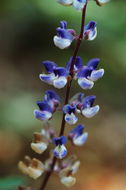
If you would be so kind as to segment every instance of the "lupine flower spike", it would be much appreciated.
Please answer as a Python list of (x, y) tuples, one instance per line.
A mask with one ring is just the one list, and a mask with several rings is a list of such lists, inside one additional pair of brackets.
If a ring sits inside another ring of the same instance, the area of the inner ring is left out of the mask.
[[(24, 160), (19, 162), (18, 166), (21, 171), (25, 174), (34, 179), (39, 178), (45, 172), (47, 172), (40, 187), (41, 190), (45, 190), (45, 187), (52, 173), (55, 172), (59, 177), (60, 181), (64, 186), (68, 187), (72, 187), (76, 183), (76, 179), (75, 175), (79, 168), (80, 162), (75, 155), (66, 155), (70, 154), (66, 147), (67, 140), (71, 142), (71, 145), (78, 146), (84, 146), (88, 139), (88, 133), (85, 126), (79, 123), (79, 115), (80, 115), (86, 118), (91, 118), (95, 116), (100, 110), (100, 105), (95, 105), (96, 95), (86, 95), (85, 92), (93, 88), (95, 83), (98, 79), (102, 78), (104, 74), (104, 70), (100, 65), (100, 58), (92, 58), (85, 64), (80, 56), (78, 56), (80, 45), (83, 40), (87, 41), (91, 41), (95, 39), (97, 35), (97, 25), (96, 21), (90, 21), (86, 24), (85, 20), (87, 4), (91, 1), (89, 0), (57, 0), (61, 5), (74, 7), (77, 10), (82, 12), (81, 31), (79, 35), (75, 30), (68, 27), (67, 21), (61, 21), (59, 26), (56, 30), (56, 34), (53, 38), (53, 41), (56, 47), (63, 49), (68, 48), (75, 40), (76, 46), (73, 55), (69, 59), (63, 67), (59, 66), (59, 65), (52, 61), (47, 60), (42, 62), (45, 72), (41, 71), (43, 72), (39, 75), (40, 80), (53, 87), (57, 89), (63, 89), (66, 85), (66, 94), (62, 95), (66, 97), (62, 105), (62, 101), (58, 94), (53, 90), (46, 90), (42, 100), (38, 101), (37, 102), (38, 109), (34, 109), (34, 115), (36, 119), (40, 120), (40, 122), (45, 122), (40, 132), (34, 132), (34, 138), (32, 143), (31, 141), (31, 147), (34, 152), (38, 154), (44, 154), (46, 151), (50, 153), (48, 158), (43, 162), (35, 158), (30, 158), (29, 156), (25, 156)], [(62, 119), (61, 126), (56, 126), (59, 134), (58, 136), (56, 129), (52, 127), (51, 123), (51, 119), (54, 118), (55, 112), (62, 112)], [(82, 92), (77, 93), (70, 99), (70, 90), (74, 81), (74, 79), (80, 88), (81, 88)], [(110, 0), (93, 0), (100, 6), (108, 2)], [(20, 186), (18, 190), (33, 190), (33, 188)], [(65, 133), (65, 127), (68, 127), (68, 133)], [(46, 150), (50, 147), (49, 151)], [(76, 124), (73, 128), (72, 126)]]

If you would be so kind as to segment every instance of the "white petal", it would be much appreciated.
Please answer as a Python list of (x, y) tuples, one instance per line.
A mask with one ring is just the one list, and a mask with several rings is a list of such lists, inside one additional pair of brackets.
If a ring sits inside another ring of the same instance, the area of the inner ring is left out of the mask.
[(72, 114), (66, 114), (65, 116), (65, 120), (68, 124), (73, 125), (78, 121), (78, 118), (73, 114), (75, 113), (70, 113)]
[(59, 3), (63, 5), (68, 6), (72, 4), (73, 2), (73, 0), (58, 0)]
[(103, 5), (111, 0), (96, 0), (97, 4), (99, 5)]
[(54, 36), (53, 40), (56, 47), (61, 48), (59, 49), (64, 49), (70, 46), (72, 42), (70, 39), (66, 39), (56, 36)]
[(85, 1), (85, 2), (81, 3), (83, 2), (79, 2), (79, 0), (73, 0), (73, 7), (78, 10), (82, 10), (84, 7), (84, 6), (86, 3), (86, 0)]
[(52, 113), (47, 111), (34, 110), (34, 115), (37, 119), (42, 120), (47, 120), (51, 118), (52, 117)]
[(36, 153), (41, 154), (47, 149), (48, 145), (47, 143), (41, 142), (39, 143), (31, 143), (31, 147)]
[(90, 108), (86, 108), (82, 110), (82, 113), (85, 117), (90, 118), (97, 114), (100, 108), (97, 104), (96, 106)]
[(50, 73), (52, 74), (40, 74), (39, 76), (40, 80), (41, 80), (46, 83), (49, 84), (53, 84), (53, 79), (54, 81), (55, 77), (54, 73)]
[(32, 167), (28, 167), (29, 173), (30, 174), (28, 174), (31, 178), (36, 179), (42, 175), (44, 171), (44, 168), (43, 170), (41, 169), (37, 169)]
[(65, 185), (67, 187), (72, 187), (76, 182), (76, 178), (71, 176), (67, 176), (69, 177), (62, 177), (61, 179), (61, 183)]
[(87, 140), (88, 136), (88, 133), (86, 132), (84, 133), (78, 137), (75, 136), (73, 139), (73, 143), (78, 146), (82, 146)]
[(90, 89), (94, 86), (94, 82), (85, 78), (79, 78), (78, 80), (78, 84), (79, 84), (81, 88), (85, 90)]
[(53, 81), (54, 88), (55, 87), (59, 89), (63, 88), (66, 84), (67, 82), (67, 81), (66, 77), (60, 77), (56, 79)]
[(53, 152), (54, 156), (60, 159), (64, 158), (66, 156), (67, 152), (67, 150), (65, 146), (63, 145), (60, 145), (56, 146), (56, 147)]
[(89, 35), (88, 40), (90, 41), (94, 40), (97, 36), (97, 28), (95, 27), (94, 31), (90, 32)]
[(72, 166), (72, 173), (74, 176), (75, 172), (76, 174), (80, 166), (80, 161), (76, 161)]

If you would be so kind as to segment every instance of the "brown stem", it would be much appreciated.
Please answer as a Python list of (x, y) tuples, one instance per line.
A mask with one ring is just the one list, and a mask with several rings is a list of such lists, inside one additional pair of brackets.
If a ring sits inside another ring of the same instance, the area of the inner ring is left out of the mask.
[[(66, 91), (66, 95), (64, 103), (64, 105), (68, 104), (70, 93), (71, 85), (73, 80), (74, 72), (74, 66), (75, 60), (81, 44), (82, 38), (83, 40), (84, 27), (85, 23), (86, 9), (88, 1), (88, 0), (87, 1), (82, 11), (82, 15), (81, 26), (80, 34), (78, 39), (76, 45), (72, 59), (70, 66), (70, 76), (72, 77), (68, 77), (67, 87)], [(56, 163), (57, 159), (56, 157), (53, 157), (53, 159), (49, 173), (48, 171), (45, 176), (41, 187), (40, 190), (44, 190), (48, 181), (50, 177), (53, 172), (54, 167)], [(65, 123), (65, 115), (64, 113), (62, 119), (61, 128), (59, 133), (59, 137), (63, 135), (64, 133), (66, 121)]]

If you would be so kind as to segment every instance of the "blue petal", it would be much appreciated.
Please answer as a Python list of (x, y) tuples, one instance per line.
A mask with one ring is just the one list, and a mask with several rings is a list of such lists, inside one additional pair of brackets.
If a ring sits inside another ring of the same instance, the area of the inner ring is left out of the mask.
[(53, 83), (54, 87), (59, 89), (64, 88), (67, 83), (67, 81), (66, 77), (62, 77), (62, 76), (58, 78), (53, 81)]
[(53, 145), (54, 143), (57, 147), (57, 145), (61, 145), (66, 144), (67, 140), (65, 136), (63, 136), (56, 138), (55, 136), (53, 139)]
[(85, 5), (87, 0), (74, 0), (73, 3), (74, 8), (76, 8), (78, 10), (82, 10), (84, 8), (84, 4)]
[(44, 82), (48, 84), (52, 84), (51, 85), (53, 84), (53, 80), (55, 79), (55, 75), (53, 73), (51, 74), (47, 74), (49, 75), (44, 74), (40, 74), (39, 76), (40, 80), (42, 80)]
[(97, 104), (96, 106), (90, 108), (86, 108), (82, 110), (82, 113), (85, 117), (90, 118), (96, 115), (98, 112), (100, 108)]
[(75, 128), (70, 131), (68, 136), (71, 138), (73, 138), (75, 135), (76, 137), (82, 135), (83, 131), (85, 127), (86, 126), (81, 125), (77, 125)]
[(95, 28), (97, 24), (95, 21), (90, 21), (86, 26), (85, 24), (84, 31), (91, 30), (93, 31)]
[(54, 36), (53, 40), (56, 47), (61, 48), (59, 49), (64, 49), (69, 47), (71, 45), (72, 41), (73, 40), (67, 39), (66, 39), (56, 36)]
[(95, 81), (102, 77), (104, 74), (104, 69), (98, 69), (100, 70), (96, 70), (92, 71), (92, 72), (89, 78), (90, 80)]
[(52, 113), (47, 111), (44, 111), (34, 110), (34, 115), (37, 119), (42, 120), (47, 120), (51, 118), (52, 117)]
[(83, 133), (83, 134), (79, 136), (75, 136), (73, 139), (73, 143), (78, 146), (83, 146), (81, 145), (85, 144), (86, 140), (87, 142), (88, 137), (88, 133), (87, 132)]
[(72, 114), (66, 114), (65, 116), (65, 120), (69, 125), (73, 125), (77, 123), (78, 119), (75, 115), (76, 114), (70, 113)]
[(73, 2), (73, 0), (58, 0), (59, 3), (63, 5), (66, 5), (67, 6), (72, 4)]
[(54, 99), (60, 101), (60, 98), (56, 92), (52, 90), (47, 90), (45, 93), (45, 99), (43, 100), (48, 101), (49, 101)]
[(90, 77), (90, 75), (92, 71), (92, 69), (86, 66), (84, 67), (78, 71), (77, 76), (77, 78), (85, 77), (86, 79), (89, 75)]
[(52, 112), (52, 110), (49, 104), (47, 103), (49, 102), (43, 101), (37, 101), (37, 105), (38, 105), (41, 111), (45, 111)]
[(67, 77), (69, 73), (67, 69), (63, 67), (58, 67), (54, 69), (53, 72), (54, 72), (56, 76), (62, 76)]
[(88, 96), (86, 96), (84, 100), (83, 106), (85, 107), (83, 108), (87, 108), (92, 107), (94, 102), (96, 98), (96, 96), (92, 95)]
[(64, 29), (68, 28), (67, 27), (67, 21), (61, 21), (60, 23), (60, 27)]
[(63, 107), (63, 112), (67, 114), (68, 112), (68, 114), (75, 113), (76, 109), (76, 106), (72, 106), (68, 104)]
[(90, 89), (94, 86), (94, 82), (89, 80), (85, 78), (79, 78), (78, 81), (79, 86), (83, 89), (85, 90)]
[[(83, 64), (83, 62), (80, 56), (76, 56), (76, 58), (74, 62), (74, 70), (77, 71), (82, 68)], [(72, 56), (66, 66), (66, 69), (69, 70), (70, 70), (71, 65), (72, 61), (72, 57), (73, 58)]]
[(72, 34), (70, 34), (72, 33), (68, 31), (70, 30), (59, 28), (57, 28), (57, 36), (62, 38), (71, 40), (71, 42), (74, 38)]
[(54, 68), (57, 66), (56, 63), (55, 63), (51, 61), (47, 61), (49, 60), (42, 62), (42, 63), (45, 67), (45, 68), (48, 73), (52, 73)]
[(65, 146), (63, 145), (60, 145), (56, 146), (56, 147), (53, 152), (54, 156), (60, 159), (64, 158), (67, 154), (67, 150)]
[(95, 39), (97, 35), (97, 31), (96, 26), (97, 25), (95, 21), (90, 21), (84, 28), (84, 35), (85, 39), (90, 40), (94, 40)]
[(96, 69), (100, 61), (100, 59), (98, 58), (94, 58), (92, 59), (88, 62), (87, 66), (92, 68), (94, 71)]

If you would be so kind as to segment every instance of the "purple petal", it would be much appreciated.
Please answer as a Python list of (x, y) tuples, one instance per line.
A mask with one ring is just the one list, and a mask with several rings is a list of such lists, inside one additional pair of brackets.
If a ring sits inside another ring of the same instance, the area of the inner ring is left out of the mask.
[(56, 138), (55, 136), (53, 139), (53, 145), (54, 143), (57, 147), (57, 145), (61, 145), (66, 144), (67, 140), (65, 136), (63, 136)]
[(61, 21), (60, 23), (60, 27), (64, 29), (68, 28), (67, 27), (67, 21)]
[[(82, 68), (83, 64), (83, 62), (80, 56), (76, 56), (76, 58), (74, 62), (74, 70), (77, 71)], [(66, 67), (69, 71), (71, 66), (72, 61), (72, 57), (73, 58), (72, 56), (66, 66)]]
[(84, 100), (84, 105), (83, 103), (84, 108), (87, 108), (92, 107), (94, 102), (96, 98), (96, 96), (92, 95), (88, 96), (86, 96)]
[(75, 113), (76, 109), (76, 106), (72, 106), (68, 104), (63, 107), (63, 112), (67, 114), (68, 112), (68, 114)]
[(55, 63), (51, 61), (47, 61), (49, 60), (42, 62), (42, 63), (45, 67), (45, 68), (48, 73), (52, 73), (54, 68), (57, 66), (56, 63)]
[(87, 64), (87, 66), (92, 68), (94, 71), (96, 69), (100, 61), (100, 59), (98, 58), (94, 58), (90, 60), (89, 61)]
[(37, 105), (38, 105), (41, 111), (45, 111), (52, 112), (52, 110), (49, 104), (47, 103), (49, 102), (43, 101), (37, 101)]
[(83, 129), (84, 131), (85, 126), (81, 125), (77, 125), (75, 128), (70, 131), (68, 136), (70, 136), (68, 137), (72, 139), (75, 135), (76, 137), (79, 136), (83, 134)]
[(52, 71), (56, 74), (55, 75), (60, 77), (61, 76), (67, 77), (68, 75), (69, 74), (67, 69), (63, 67), (58, 67), (56, 68)]
[(84, 67), (78, 71), (77, 76), (77, 78), (82, 78), (83, 77), (87, 78), (89, 75), (90, 77), (90, 75), (92, 71), (92, 69), (86, 66)]

